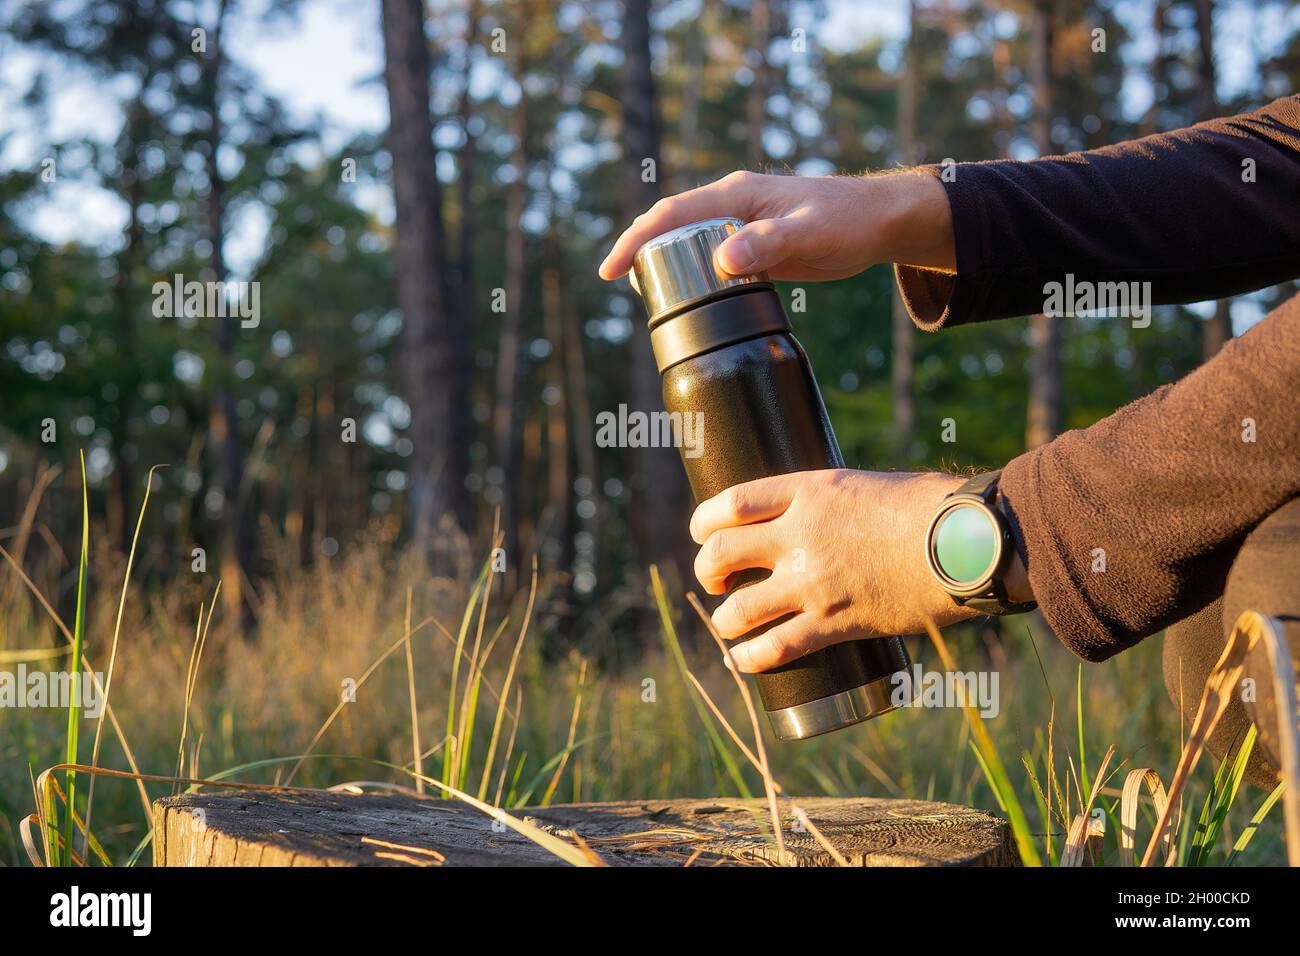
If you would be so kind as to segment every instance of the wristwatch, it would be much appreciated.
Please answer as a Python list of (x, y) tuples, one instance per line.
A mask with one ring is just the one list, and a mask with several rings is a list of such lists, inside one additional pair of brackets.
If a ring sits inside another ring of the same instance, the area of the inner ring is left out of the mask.
[(1009, 522), (997, 503), (999, 470), (973, 477), (943, 500), (930, 523), (926, 537), (927, 565), (946, 592), (958, 603), (983, 613), (999, 615), (1023, 613), (1035, 609), (1037, 602), (1009, 603), (1005, 589), (1004, 575), (1014, 555), (1014, 541)]

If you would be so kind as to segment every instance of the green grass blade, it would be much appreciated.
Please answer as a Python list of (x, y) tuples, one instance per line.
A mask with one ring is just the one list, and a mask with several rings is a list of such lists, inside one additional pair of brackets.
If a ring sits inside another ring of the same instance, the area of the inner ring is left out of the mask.
[(544, 764), (539, 769), (529, 782), (525, 790), (518, 800), (526, 802), (533, 795), (536, 790), (558, 765), (561, 761), (592, 741), (604, 736), (604, 734), (598, 734), (575, 741), (571, 746), (567, 746), (558, 752)]
[(505, 797), (502, 801), (502, 805), (514, 807), (521, 805), (518, 799), (518, 786), (528, 754), (527, 750), (521, 753), (511, 780), (510, 787)]
[(1227, 865), (1232, 865), (1236, 857), (1247, 848), (1261, 824), (1273, 807), (1285, 793), (1286, 783), (1279, 783), (1269, 794), (1252, 817), (1249, 823), (1238, 838), (1227, 860)]
[[(1036, 867), (1042, 865), (1024, 810), (1017, 796), (995, 745), (979, 710), (963, 699), (962, 710), (969, 727), (985, 777), (1006, 814), (1019, 852), (1024, 865)], [(931, 621), (926, 620), (926, 630), (946, 669), (955, 673), (958, 668), (941, 634)]]
[(1045, 834), (1045, 853), (1051, 866), (1056, 866), (1058, 862), (1052, 837), (1052, 826), (1047, 801), (1047, 794), (1040, 782), (1035, 771), (1032, 755), (1028, 750), (1022, 750), (1022, 762), (1031, 783), (1031, 788), (1040, 818), (1043, 822)]
[[(490, 554), (483, 566), (467, 600), (458, 631), (452, 665), (447, 712), (446, 739), (455, 740), (457, 705), (457, 695), (460, 665), (466, 637), (481, 593), (491, 572), (492, 560)], [(446, 748), (443, 753), (442, 782), (447, 785), (454, 785), (453, 777), (461, 748), (461, 743), (458, 739), (455, 747)], [(443, 799), (452, 799), (444, 790)]]
[(728, 775), (736, 786), (741, 796), (749, 798), (752, 794), (730, 749), (723, 740), (704, 704), (692, 690), (688, 676), (689, 670), (672, 619), (670, 606), (657, 567), (651, 566), (652, 589), (661, 620), (661, 630), (671, 655), (676, 663), (683, 681), (687, 686), (687, 693), (703, 725), (708, 739), (723, 762)]
[[(1081, 783), (1085, 786), (1091, 786), (1092, 777), (1088, 774), (1086, 760), (1086, 753), (1084, 735), (1084, 723), (1082, 689), (1082, 667), (1081, 663), (1077, 666), (1076, 687), (1076, 709), (1077, 735), (1079, 759), (1079, 774)], [(1083, 799), (1086, 804), (1091, 795), (1090, 793), (1083, 793)]]
[(974, 754), (999, 808), (1006, 814), (1009, 803), (1003, 793), (1000, 780), (995, 774), (974, 740), (969, 740), (968, 746)]
[[(1216, 777), (1217, 791), (1214, 808), (1205, 825), (1203, 832), (1199, 833), (1200, 843), (1194, 850), (1197, 865), (1203, 866), (1209, 863), (1213, 848), (1221, 833), (1228, 814), (1236, 800), (1257, 735), (1257, 728), (1252, 724), (1228, 772), (1220, 784)], [(1225, 760), (1220, 769), (1227, 765)]]
[[(76, 610), (70, 675), (71, 698), (69, 702), (65, 754), (65, 763), (78, 764), (78, 739), (81, 714), (81, 687), (87, 595), (89, 548), (89, 516), (88, 493), (83, 450), (81, 457), (83, 521), (79, 562)], [(66, 776), (67, 814), (64, 823), (64, 847), (67, 852), (66, 860), (56, 844), (54, 848), (56, 859), (61, 863), (72, 864), (73, 819), (75, 806), (75, 771), (68, 770)]]

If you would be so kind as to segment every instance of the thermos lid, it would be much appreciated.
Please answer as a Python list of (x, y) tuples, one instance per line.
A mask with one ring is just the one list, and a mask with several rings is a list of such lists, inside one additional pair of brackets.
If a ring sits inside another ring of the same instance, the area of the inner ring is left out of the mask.
[(632, 283), (643, 299), (652, 326), (661, 318), (690, 304), (714, 297), (725, 290), (769, 282), (768, 277), (761, 273), (742, 276), (729, 275), (716, 265), (715, 252), (722, 242), (745, 224), (735, 218), (715, 218), (685, 225), (649, 240), (635, 254), (632, 272)]

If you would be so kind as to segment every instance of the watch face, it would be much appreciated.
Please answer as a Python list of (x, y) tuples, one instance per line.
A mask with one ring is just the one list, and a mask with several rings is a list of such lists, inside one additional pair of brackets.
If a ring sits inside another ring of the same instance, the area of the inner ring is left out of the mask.
[(974, 505), (958, 505), (942, 516), (934, 530), (933, 551), (935, 561), (944, 575), (957, 584), (968, 585), (980, 582), (991, 572), (998, 555), (998, 530), (991, 516), (983, 509)]

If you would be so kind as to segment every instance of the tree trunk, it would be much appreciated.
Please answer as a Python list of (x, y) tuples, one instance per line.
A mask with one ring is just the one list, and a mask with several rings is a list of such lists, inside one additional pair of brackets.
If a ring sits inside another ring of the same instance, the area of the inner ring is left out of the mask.
[(1138, 134), (1145, 137), (1161, 130), (1159, 108), (1161, 101), (1161, 86), (1165, 83), (1167, 75), (1168, 59), (1165, 49), (1166, 20), (1170, 0), (1156, 0), (1153, 10), (1152, 28), (1156, 43), (1155, 53), (1151, 62), (1149, 79), (1153, 92), (1152, 103), (1138, 125)]
[(757, 169), (762, 165), (766, 157), (763, 141), (767, 99), (769, 84), (768, 48), (772, 38), (772, 15), (771, 0), (753, 0), (751, 11), (752, 37), (750, 55), (750, 65), (753, 74), (747, 100), (748, 164), (751, 169)]
[[(223, 309), (224, 314), (216, 319), (217, 385), (211, 410), (210, 427), (212, 448), (217, 460), (217, 484), (222, 496), (219, 547), (220, 572), (224, 602), (231, 620), (240, 620), (243, 606), (243, 582), (250, 556), (249, 536), (240, 505), (244, 463), (233, 390), (232, 354), (237, 317), (231, 309)], [(215, 282), (224, 283), (228, 277), (224, 256), (224, 222), (225, 204), (224, 183), (218, 164), (218, 155), (224, 134), (220, 111), (220, 91), (224, 61), (222, 33), (229, 6), (226, 0), (221, 0), (217, 8), (215, 24), (208, 37), (209, 53), (206, 63), (206, 107), (209, 114), (207, 173), (209, 181), (208, 212), (208, 238), (211, 248), (209, 267)]]
[[(658, 200), (659, 133), (650, 50), (649, 0), (625, 0), (623, 30), (624, 57), (622, 98), (624, 126), (623, 191), (624, 211), (629, 221)], [(688, 500), (683, 470), (676, 449), (643, 448), (627, 450), (637, 462), (631, 509), (642, 561), (676, 567), (687, 555)], [(634, 333), (630, 340), (634, 407), (648, 414), (663, 410), (662, 387), (639, 304), (634, 308)], [(642, 174), (648, 160), (655, 175)]]
[[(1166, 81), (1169, 58), (1165, 51), (1166, 20), (1169, 0), (1156, 0), (1153, 10), (1152, 29), (1156, 45), (1149, 69), (1149, 80), (1154, 94), (1151, 105), (1138, 124), (1137, 131), (1140, 136), (1149, 136), (1161, 130), (1160, 114), (1161, 88)], [(1126, 334), (1133, 352), (1132, 379), (1132, 397), (1137, 398), (1147, 393), (1151, 386), (1153, 377), (1152, 366), (1153, 351), (1146, 344), (1151, 328), (1137, 330), (1128, 325)]]
[[(902, 469), (908, 463), (915, 430), (914, 359), (916, 330), (902, 299), (901, 292), (895, 285), (893, 300), (892, 329), (891, 384), (894, 433), (894, 466)], [(909, 35), (899, 79), (897, 129), (897, 158), (900, 165), (909, 166), (917, 162), (916, 121), (919, 80), (919, 52), (917, 48), (917, 10), (915, 0), (909, 3)]]
[[(146, 72), (141, 78), (140, 92), (128, 111), (119, 150), (122, 173), (122, 196), (126, 201), (128, 217), (122, 249), (117, 258), (117, 273), (114, 285), (114, 296), (121, 323), (123, 355), (133, 355), (135, 350), (137, 298), (135, 294), (136, 266), (140, 258), (143, 232), (138, 214), (143, 201), (143, 187), (140, 157), (141, 147), (149, 135), (151, 117), (144, 101), (145, 92), (152, 83), (152, 73)], [(118, 416), (110, 429), (114, 455), (114, 469), (109, 507), (110, 536), (124, 552), (129, 550), (134, 529), (131, 519), (135, 466), (127, 451), (130, 442), (129, 425), (135, 419), (139, 380), (136, 369), (130, 368), (119, 382)]]
[[(469, 330), (474, 328), (476, 308), (479, 298), (476, 286), (476, 223), (474, 190), (478, 163), (478, 139), (471, 128), (474, 111), (474, 104), (470, 84), (475, 58), (475, 46), (479, 33), (481, 6), (479, 0), (470, 0), (466, 12), (467, 21), (461, 93), (457, 113), (464, 140), (458, 156), (457, 184), (458, 204), (458, 268), (455, 311), (458, 336), (470, 347), (471, 338)], [(478, 514), (483, 502), (479, 501), (465, 504), (478, 522), (484, 520), (484, 515)], [(485, 519), (490, 527), (493, 519), (490, 514)]]
[(460, 151), (458, 167), (459, 233), (457, 248), (459, 257), (457, 310), (459, 320), (468, 340), (468, 330), (473, 327), (475, 294), (474, 285), (474, 261), (475, 223), (473, 190), (477, 165), (477, 140), (470, 128), (473, 114), (473, 102), (470, 90), (470, 77), (473, 64), (473, 51), (477, 36), (480, 7), (478, 0), (470, 0), (467, 10), (467, 24), (463, 87), (458, 109), (458, 116), (465, 139)]
[(686, 76), (681, 95), (682, 99), (678, 133), (680, 160), (674, 181), (679, 192), (695, 186), (695, 162), (699, 141), (699, 108), (704, 87), (707, 63), (705, 43), (713, 28), (713, 0), (702, 0), (699, 15), (699, 28), (690, 30), (686, 38), (685, 71)]
[[(1216, 70), (1214, 60), (1213, 19), (1213, 0), (1196, 0), (1196, 17), (1199, 53), (1198, 86), (1198, 110), (1201, 121), (1218, 116), (1219, 108), (1216, 87)], [(1207, 361), (1215, 355), (1223, 345), (1233, 337), (1233, 333), (1228, 300), (1224, 299), (1217, 301), (1214, 314), (1203, 323), (1203, 359)]]
[(571, 519), (573, 512), (573, 482), (570, 470), (569, 412), (564, 384), (567, 349), (576, 346), (566, 341), (560, 289), (563, 282), (558, 267), (558, 243), (552, 242), (551, 257), (542, 275), (542, 297), (545, 335), (552, 345), (546, 376), (549, 397), (545, 402), (547, 420), (548, 510), (550, 514), (548, 536), (554, 543), (553, 554), (554, 566), (562, 572), (563, 589), (568, 590), (574, 555)]
[[(584, 334), (580, 317), (565, 284), (561, 283), (559, 290), (561, 316), (563, 321), (565, 370), (563, 380), (571, 415), (576, 476), (574, 480), (585, 479), (590, 488), (590, 501), (594, 509), (576, 530), (584, 526), (592, 531), (590, 535), (591, 545), (587, 555), (593, 566), (599, 567), (600, 530), (607, 513), (596, 464), (593, 420), (588, 393), (588, 381), (584, 351)], [(564, 251), (562, 245), (557, 251), (562, 268)]]
[[(514, 143), (511, 158), (515, 175), (506, 193), (505, 300), (497, 358), (493, 426), (494, 461), (501, 473), (500, 524), (505, 536), (505, 549), (510, 558), (509, 565), (512, 570), (523, 569), (518, 510), (521, 493), (518, 452), (520, 425), (517, 407), (522, 371), (520, 357), (521, 335), (525, 314), (526, 288), (526, 243), (522, 222), (527, 196), (528, 148), (527, 97), (523, 87), (526, 68), (522, 39), (515, 39), (511, 54), (511, 72), (519, 88), (519, 97), (512, 111), (511, 130)], [(516, 30), (516, 37), (522, 36), (522, 30)]]
[[(1060, 432), (1062, 417), (1061, 375), (1061, 319), (1038, 314), (1031, 317), (1031, 337), (1033, 357), (1026, 431), (1026, 447), (1033, 448), (1051, 441)], [(1053, 151), (1051, 141), (1052, 91), (1051, 58), (1051, 0), (1035, 0), (1032, 15), (1033, 38), (1031, 68), (1035, 100), (1032, 127), (1040, 155), (1048, 155)]]
[(465, 336), (448, 304), (441, 190), (436, 174), (430, 110), (430, 63), (421, 0), (381, 0), (386, 82), (390, 109), (388, 137), (396, 214), (395, 266), (398, 303), (403, 316), (400, 376), (405, 399), (410, 407), (409, 435), (412, 442), (408, 496), (408, 527), (415, 545), (426, 550), (431, 544), (436, 523), (446, 515), (467, 527), (470, 519), (464, 480), (467, 464), (467, 422), (468, 375)]

